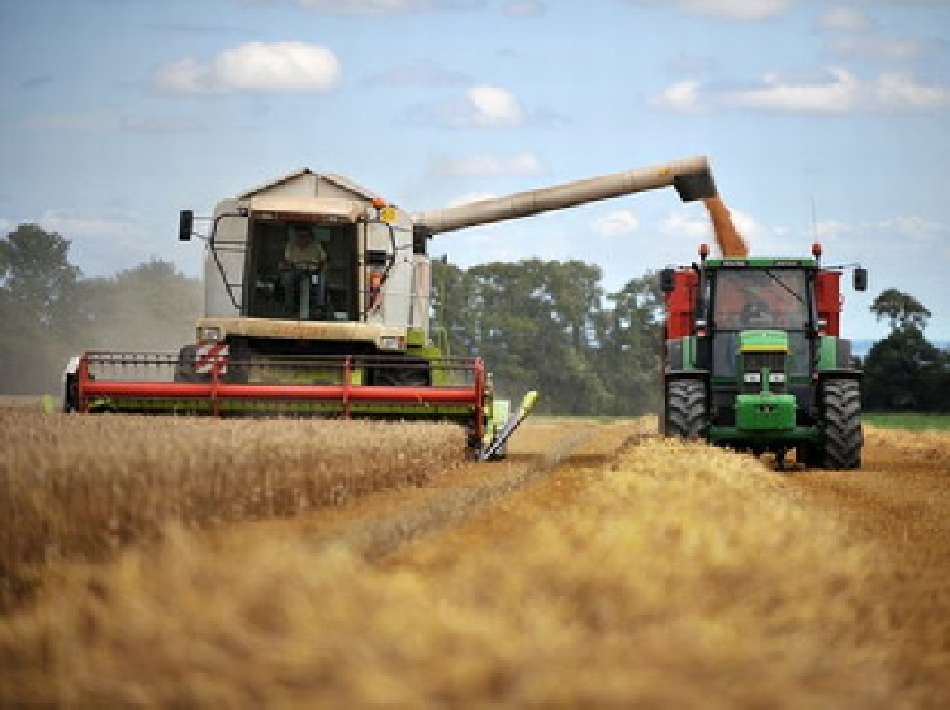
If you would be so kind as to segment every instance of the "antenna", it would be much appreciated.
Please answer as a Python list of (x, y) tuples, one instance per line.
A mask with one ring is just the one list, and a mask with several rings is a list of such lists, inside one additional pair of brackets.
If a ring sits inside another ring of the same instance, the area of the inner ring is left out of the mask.
[(813, 238), (816, 239), (818, 238), (817, 224), (817, 220), (816, 201), (813, 194), (810, 199), (811, 203), (811, 210), (813, 233)]

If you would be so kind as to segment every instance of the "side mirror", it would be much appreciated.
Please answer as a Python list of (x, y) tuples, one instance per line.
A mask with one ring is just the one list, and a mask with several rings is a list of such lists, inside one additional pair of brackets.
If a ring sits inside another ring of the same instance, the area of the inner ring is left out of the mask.
[(179, 233), (179, 241), (190, 241), (193, 233), (194, 219), (194, 214), (192, 210), (180, 210)]
[(660, 274), (660, 282), (662, 293), (670, 293), (674, 291), (675, 285), (675, 280), (674, 269), (670, 268), (664, 268)]
[(855, 291), (863, 292), (867, 290), (868, 280), (867, 270), (861, 266), (854, 269), (853, 276), (853, 287)]

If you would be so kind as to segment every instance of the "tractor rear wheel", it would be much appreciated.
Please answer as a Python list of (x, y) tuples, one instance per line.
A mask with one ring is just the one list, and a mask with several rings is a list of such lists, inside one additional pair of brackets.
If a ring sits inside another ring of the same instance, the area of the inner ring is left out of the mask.
[(700, 439), (704, 437), (708, 422), (708, 409), (705, 384), (699, 380), (690, 379), (668, 381), (666, 396), (666, 436), (690, 440)]
[(863, 437), (861, 418), (861, 399), (859, 383), (855, 380), (847, 379), (830, 379), (823, 384), (824, 432), (823, 466), (827, 469), (851, 470), (860, 468)]

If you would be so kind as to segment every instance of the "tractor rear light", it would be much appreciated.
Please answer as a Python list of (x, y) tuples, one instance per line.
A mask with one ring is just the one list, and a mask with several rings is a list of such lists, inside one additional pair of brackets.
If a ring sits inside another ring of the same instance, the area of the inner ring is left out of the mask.
[(212, 326), (199, 326), (197, 329), (197, 340), (200, 342), (208, 341), (215, 342), (221, 339), (220, 328)]

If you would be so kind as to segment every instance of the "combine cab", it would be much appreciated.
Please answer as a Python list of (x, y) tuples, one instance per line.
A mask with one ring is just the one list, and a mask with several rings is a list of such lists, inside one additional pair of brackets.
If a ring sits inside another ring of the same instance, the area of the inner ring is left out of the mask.
[[(672, 185), (684, 200), (706, 198), (716, 192), (705, 157), (681, 161), (413, 215), (343, 177), (301, 170), (217, 204), (205, 238), (204, 315), (196, 323), (196, 340), (174, 353), (86, 352), (71, 361), (65, 375), (65, 408), (81, 412), (106, 411), (225, 416), (314, 416), (441, 420), (455, 422), (467, 428), (469, 447), (483, 458), (503, 457), (507, 438), (529, 412), (537, 394), (531, 393), (511, 418), (507, 401), (496, 400), (491, 380), (479, 358), (452, 358), (430, 338), (430, 262), (426, 247), (431, 236), (469, 227)], [(185, 210), (180, 215), (179, 238), (186, 241), (195, 236), (193, 212)]]
[[(787, 451), (796, 449), (798, 462), (833, 469), (859, 469), (862, 446), (860, 387), (862, 373), (853, 366), (849, 341), (839, 337), (841, 304), (839, 268), (821, 268), (821, 247), (815, 244), (812, 258), (739, 258), (707, 259), (708, 247), (700, 248), (701, 263), (690, 268), (666, 269), (661, 273), (667, 308), (665, 371), (665, 433), (670, 436), (702, 440), (757, 452), (773, 451), (781, 464)], [(866, 290), (867, 271), (859, 267), (854, 270), (854, 290)]]

